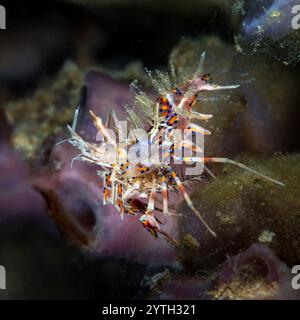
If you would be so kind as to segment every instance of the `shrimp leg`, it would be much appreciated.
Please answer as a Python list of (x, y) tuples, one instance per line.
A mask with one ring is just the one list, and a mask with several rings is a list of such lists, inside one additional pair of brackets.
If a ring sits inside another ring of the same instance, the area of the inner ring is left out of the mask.
[(206, 157), (204, 158), (188, 157), (180, 158), (179, 156), (178, 160), (182, 160), (186, 162), (190, 161), (195, 162), (214, 163), (226, 163), (235, 165), (253, 174), (263, 178), (273, 183), (281, 186), (285, 186), (285, 184), (279, 181), (262, 174), (255, 170), (243, 164), (227, 158)]
[(166, 232), (160, 229), (159, 222), (155, 217), (154, 214), (155, 205), (156, 191), (156, 181), (154, 178), (152, 189), (149, 198), (147, 209), (145, 213), (140, 219), (140, 221), (147, 230), (157, 239), (158, 237), (158, 233), (162, 234), (164, 237), (174, 245), (177, 246), (179, 245), (177, 241), (170, 235)]
[(175, 171), (174, 170), (170, 170), (171, 173), (173, 178), (175, 181), (178, 187), (178, 188), (183, 195), (185, 199), (187, 204), (192, 211), (199, 219), (204, 225), (211, 234), (215, 237), (217, 237), (216, 234), (209, 226), (203, 218), (200, 213), (194, 206), (192, 201), (186, 191), (185, 188), (180, 180), (177, 176)]

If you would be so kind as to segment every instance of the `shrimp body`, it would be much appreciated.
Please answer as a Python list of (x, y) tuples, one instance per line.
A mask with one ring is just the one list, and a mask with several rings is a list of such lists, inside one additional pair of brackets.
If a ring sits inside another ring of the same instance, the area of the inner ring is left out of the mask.
[[(75, 132), (79, 109), (75, 113), (72, 127), (68, 126), (71, 136), (67, 141), (80, 150), (80, 154), (73, 159), (90, 162), (99, 165), (98, 174), (103, 181), (103, 204), (112, 204), (120, 214), (121, 220), (126, 215), (139, 215), (141, 224), (156, 240), (160, 234), (173, 244), (178, 245), (177, 241), (162, 228), (162, 223), (155, 214), (160, 211), (167, 217), (173, 214), (169, 210), (168, 201), (170, 192), (176, 192), (182, 195), (190, 209), (213, 236), (217, 236), (205, 221), (200, 213), (195, 207), (185, 189), (189, 179), (182, 180), (179, 176), (175, 163), (177, 160), (183, 163), (200, 163), (204, 164), (210, 162), (229, 163), (240, 167), (279, 185), (282, 183), (259, 173), (242, 164), (226, 158), (221, 158), (188, 156), (178, 156), (177, 151), (182, 148), (188, 148), (194, 153), (202, 150), (193, 140), (193, 134), (206, 135), (212, 134), (198, 123), (204, 120), (209, 120), (213, 115), (198, 113), (193, 109), (200, 95), (207, 91), (236, 89), (239, 85), (221, 86), (212, 83), (209, 75), (203, 73), (203, 66), (205, 53), (203, 53), (198, 67), (193, 76), (184, 83), (176, 83), (172, 67), (173, 81), (171, 76), (158, 72), (156, 78), (150, 73), (153, 84), (159, 92), (158, 98), (153, 100), (135, 86), (135, 100), (131, 108), (127, 108), (128, 118), (133, 133), (127, 137), (116, 114), (112, 111), (105, 124), (101, 118), (90, 111), (95, 126), (105, 140), (99, 145), (87, 142)], [(175, 137), (177, 132), (189, 131), (192, 135), (178, 141)], [(149, 149), (158, 151), (159, 158), (145, 156), (144, 151)], [(143, 129), (145, 120), (151, 125), (143, 137), (136, 132)], [(108, 159), (106, 150), (109, 146), (113, 148), (115, 155), (114, 159)], [(112, 136), (119, 136), (115, 141)], [(115, 133), (111, 135), (111, 129)]]

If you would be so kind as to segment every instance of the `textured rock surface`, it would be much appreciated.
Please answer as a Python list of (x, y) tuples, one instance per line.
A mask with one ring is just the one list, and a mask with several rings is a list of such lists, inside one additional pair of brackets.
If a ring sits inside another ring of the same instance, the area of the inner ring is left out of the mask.
[(300, 226), (299, 185), (299, 154), (284, 156), (278, 156), (272, 159), (260, 159), (249, 161), (245, 156), (241, 161), (253, 168), (272, 177), (276, 178), (285, 183), (285, 187), (279, 187), (233, 167), (225, 166), (223, 175), (218, 176), (218, 180), (212, 181), (193, 194), (192, 198), (196, 206), (218, 235), (217, 239), (212, 238), (201, 225), (197, 224), (192, 214), (185, 214), (180, 224), (184, 234), (191, 234), (199, 244), (197, 251), (183, 251), (183, 259), (188, 267), (194, 270), (207, 270), (218, 261), (224, 260), (227, 254), (235, 254), (240, 250), (246, 248), (254, 242), (258, 240), (264, 230), (268, 230), (275, 234), (270, 246), (275, 252), (279, 258), (291, 266), (298, 263), (300, 258), (299, 251), (299, 236), (298, 231)]
[(28, 174), (28, 169), (26, 165), (23, 161), (19, 153), (14, 150), (10, 142), (11, 129), (7, 124), (2, 110), (0, 110), (1, 133), (0, 136), (0, 176), (1, 174), (0, 187), (1, 191), (0, 196), (0, 223), (5, 221), (5, 220), (22, 218), (22, 216), (34, 216), (47, 212), (43, 201), (39, 194), (34, 191), (31, 186)]
[(6, 114), (9, 121), (13, 126), (13, 131), (12, 142), (14, 147), (21, 152), (24, 158), (34, 158), (39, 153), (42, 146), (48, 136), (61, 130), (63, 126), (71, 120), (74, 111), (79, 100), (80, 91), (83, 83), (81, 72), (74, 63), (68, 62), (63, 68), (57, 78), (53, 81), (51, 85), (40, 88), (36, 91), (32, 98), (22, 99), (18, 101), (8, 103), (5, 107)]
[(227, 9), (232, 15), (232, 21), (234, 21), (237, 32), (235, 34), (236, 48), (239, 52), (254, 54), (258, 53), (267, 56), (272, 60), (274, 59), (285, 65), (296, 65), (299, 61), (299, 50), (300, 44), (299, 31), (292, 29), (292, 19), (296, 15), (292, 13), (292, 7), (298, 3), (294, 0), (275, 0), (266, 2), (257, 0), (249, 2), (241, 0), (226, 0)]
[(210, 299), (232, 300), (241, 299), (259, 299), (274, 300), (291, 299), (298, 300), (300, 297), (298, 291), (292, 289), (291, 284), (291, 280), (292, 276), (291, 271), (283, 262), (278, 259), (272, 250), (268, 247), (259, 243), (255, 243), (246, 250), (234, 256), (227, 258), (227, 261), (222, 264), (218, 270), (204, 276), (167, 276), (160, 282), (160, 286), (156, 287), (151, 291), (152, 297), (160, 299), (176, 299), (180, 300), (185, 299)]

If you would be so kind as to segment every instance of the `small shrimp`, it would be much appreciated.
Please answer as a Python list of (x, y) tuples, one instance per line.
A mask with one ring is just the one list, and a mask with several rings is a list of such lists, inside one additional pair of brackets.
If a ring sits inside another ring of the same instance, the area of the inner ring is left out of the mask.
[[(177, 130), (188, 131), (193, 134), (210, 135), (209, 131), (194, 121), (206, 121), (212, 118), (211, 114), (198, 113), (193, 109), (200, 95), (206, 91), (225, 90), (237, 89), (239, 85), (220, 86), (212, 82), (210, 75), (203, 73), (204, 53), (200, 57), (200, 63), (192, 77), (185, 83), (171, 83), (169, 76), (159, 72), (154, 76), (148, 72), (153, 84), (159, 92), (159, 96), (155, 101), (141, 91), (133, 83), (132, 87), (135, 91), (135, 101), (131, 108), (127, 107), (129, 123), (134, 130), (143, 130), (145, 121), (150, 124), (150, 129), (146, 131), (146, 141), (136, 134), (129, 138), (125, 138), (125, 144), (134, 150), (140, 150), (138, 160), (129, 157), (129, 152), (124, 147), (120, 147), (113, 137), (121, 133), (120, 122), (114, 111), (108, 116), (114, 122), (110, 129), (95, 112), (89, 111), (95, 126), (104, 138), (103, 144), (110, 144), (115, 148), (117, 157), (114, 162), (109, 161), (104, 153), (100, 151), (101, 146), (86, 141), (76, 133), (76, 125), (78, 117), (79, 107), (75, 112), (72, 127), (68, 126), (71, 136), (67, 141), (80, 150), (80, 154), (71, 161), (80, 160), (96, 164), (100, 167), (98, 174), (103, 179), (103, 205), (110, 204), (116, 208), (123, 220), (125, 215), (140, 215), (139, 221), (146, 230), (156, 239), (161, 235), (174, 245), (178, 245), (178, 241), (163, 229), (163, 223), (156, 217), (155, 212), (162, 212), (167, 219), (171, 215), (168, 204), (170, 192), (175, 192), (182, 195), (191, 210), (212, 236), (217, 237), (216, 233), (206, 222), (199, 211), (195, 207), (185, 187), (188, 180), (180, 180), (174, 161), (181, 161), (183, 166), (187, 163), (225, 163), (237, 166), (280, 186), (284, 184), (252, 169), (243, 164), (227, 158), (186, 156), (177, 156), (178, 148), (187, 148), (193, 152), (202, 150), (191, 138), (186, 138), (179, 144), (175, 144), (173, 139)], [(161, 151), (161, 158), (157, 161), (142, 158), (142, 147), (156, 148)], [(162, 197), (162, 209), (156, 206), (158, 196)], [(114, 130), (115, 135), (111, 135), (110, 130)], [(203, 167), (213, 176), (205, 166)], [(124, 140), (124, 132), (121, 139)], [(141, 200), (145, 199), (146, 203)]]

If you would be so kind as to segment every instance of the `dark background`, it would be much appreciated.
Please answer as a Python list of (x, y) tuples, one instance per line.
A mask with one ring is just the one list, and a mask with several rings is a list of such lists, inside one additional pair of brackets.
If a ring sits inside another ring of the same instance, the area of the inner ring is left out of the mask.
[[(79, 52), (86, 50), (88, 57), (95, 63), (114, 70), (122, 69), (131, 61), (139, 60), (149, 68), (160, 67), (166, 65), (171, 48), (184, 36), (196, 37), (208, 33), (217, 34), (227, 41), (232, 42), (232, 32), (226, 12), (214, 4), (210, 5), (207, 1), (194, 10), (192, 1), (186, 6), (180, 1), (175, 1), (165, 5), (158, 1), (120, 2), (95, 6), (76, 4), (65, 1), (1, 1), (6, 8), (7, 20), (7, 30), (0, 30), (0, 93), (2, 106), (8, 101), (32, 95), (41, 81), (46, 82), (52, 79), (67, 59), (86, 66)], [(0, 291), (0, 298), (7, 299), (81, 298), (86, 299), (139, 298), (144, 297), (148, 289), (143, 283), (145, 274), (150, 275), (161, 269), (139, 264), (116, 258), (99, 259), (70, 245), (61, 235), (47, 213), (46, 207), (39, 203), (33, 214), (31, 206), (15, 208), (19, 195), (13, 196), (14, 180), (7, 185), (3, 181), (2, 194), (5, 187), (8, 196), (7, 205), (0, 207), (0, 263), (7, 268), (7, 291)], [(1, 133), (4, 137), (10, 129), (1, 124)], [(13, 171), (18, 175), (18, 168)]]
[[(233, 46), (235, 35), (240, 31), (241, 25), (231, 13), (231, 5), (224, 6), (214, 0), (162, 1), (88, 1), (91, 6), (81, 1), (30, 1), (2, 1), (7, 13), (7, 30), (0, 30), (0, 101), (1, 107), (12, 101), (32, 96), (41, 83), (50, 83), (67, 60), (75, 62), (80, 68), (88, 69), (92, 66), (100, 66), (112, 71), (122, 70), (130, 63), (138, 60), (149, 69), (166, 67), (171, 50), (183, 37), (200, 38), (205, 35), (216, 35), (225, 42)], [(0, 153), (0, 264), (5, 266), (7, 271), (7, 291), (0, 291), (0, 299), (136, 299), (148, 297), (149, 285), (145, 279), (164, 269), (160, 266), (133, 262), (124, 258), (100, 258), (73, 245), (62, 235), (50, 217), (42, 198), (37, 199), (37, 204), (28, 203), (16, 189), (19, 177), (23, 175), (24, 163), (11, 155), (8, 172), (4, 164), (4, 156)], [(298, 110), (289, 118), (288, 141), (282, 148), (286, 151), (299, 150)], [(11, 130), (0, 108), (0, 141), (9, 141)], [(294, 83), (299, 67), (296, 62), (290, 69)], [(268, 50), (265, 59), (272, 59), (270, 55)], [(14, 152), (3, 147), (2, 152)]]

